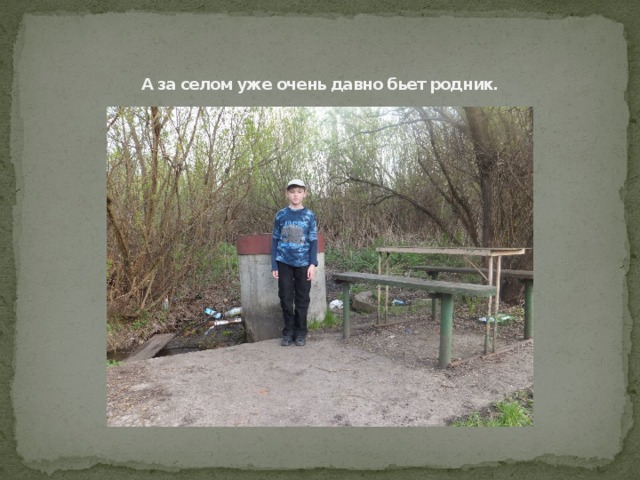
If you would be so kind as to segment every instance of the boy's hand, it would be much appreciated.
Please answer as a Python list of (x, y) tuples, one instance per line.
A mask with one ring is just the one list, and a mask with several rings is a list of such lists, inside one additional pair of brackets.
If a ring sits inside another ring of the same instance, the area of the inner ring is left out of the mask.
[(273, 270), (272, 272), (272, 276), (276, 279), (280, 278), (279, 277), (278, 272), (278, 270)]
[(307, 280), (310, 281), (314, 278), (315, 272), (315, 265), (311, 264), (312, 265), (309, 265), (307, 272)]

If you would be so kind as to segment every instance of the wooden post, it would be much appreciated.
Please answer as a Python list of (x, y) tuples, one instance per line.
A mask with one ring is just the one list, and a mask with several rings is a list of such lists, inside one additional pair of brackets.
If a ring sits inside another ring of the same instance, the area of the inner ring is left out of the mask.
[(439, 367), (444, 368), (448, 366), (451, 360), (452, 333), (453, 327), (453, 295), (449, 294), (443, 294), (441, 298), (440, 344), (439, 351)]
[[(381, 286), (382, 285), (378, 284), (377, 289), (377, 312), (376, 325), (380, 325), (381, 307)], [(382, 275), (382, 253), (378, 251), (378, 275)]]
[[(493, 297), (488, 297), (488, 312), (485, 327), (484, 349), (484, 353), (486, 354), (488, 353), (490, 330), (490, 322), (492, 311), (492, 301)], [(493, 286), (493, 258), (490, 255), (488, 263), (488, 284)]]
[(523, 281), (525, 285), (525, 292), (524, 315), (524, 338), (525, 340), (529, 339), (533, 337), (533, 279), (524, 279)]
[[(385, 287), (385, 308), (384, 323), (386, 324), (388, 321), (388, 299), (389, 287), (387, 284)], [(389, 275), (389, 261), (390, 253), (388, 252), (386, 253), (385, 264), (385, 275)]]
[(499, 303), (501, 274), (501, 256), (497, 256), (496, 275), (495, 280), (496, 286), (495, 307), (495, 311), (493, 329), (492, 352), (495, 352), (496, 346), (497, 335), (498, 323)]
[(343, 338), (347, 340), (350, 336), (350, 285), (347, 281), (343, 285)]

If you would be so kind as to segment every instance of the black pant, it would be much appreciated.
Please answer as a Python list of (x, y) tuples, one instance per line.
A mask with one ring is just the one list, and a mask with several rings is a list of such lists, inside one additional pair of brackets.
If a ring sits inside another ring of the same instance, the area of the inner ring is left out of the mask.
[(283, 333), (283, 337), (296, 338), (305, 337), (307, 333), (307, 314), (310, 301), (310, 295), (311, 281), (307, 281), (307, 276), (308, 266), (298, 267), (294, 267), (284, 263), (278, 262), (278, 282), (280, 303), (282, 308), (284, 324)]

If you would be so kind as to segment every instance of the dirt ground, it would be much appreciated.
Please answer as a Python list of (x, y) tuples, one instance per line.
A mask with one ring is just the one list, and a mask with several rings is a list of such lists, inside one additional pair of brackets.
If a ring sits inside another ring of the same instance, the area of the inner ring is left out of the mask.
[[(391, 326), (373, 327), (375, 314), (352, 314), (353, 330), (350, 340), (343, 340), (340, 327), (310, 332), (306, 347), (281, 347), (278, 339), (155, 358), (107, 368), (107, 422), (110, 426), (445, 426), (452, 420), (486, 408), (514, 391), (533, 387), (533, 341), (522, 341), (523, 326), (521, 317), (500, 327), (496, 354), (483, 356), (484, 325), (471, 315), (465, 305), (456, 305), (453, 341), (453, 367), (438, 369), (439, 325), (431, 318), (430, 309), (421, 308), (394, 315), (394, 319), (403, 322)], [(421, 300), (406, 292), (410, 303)]]

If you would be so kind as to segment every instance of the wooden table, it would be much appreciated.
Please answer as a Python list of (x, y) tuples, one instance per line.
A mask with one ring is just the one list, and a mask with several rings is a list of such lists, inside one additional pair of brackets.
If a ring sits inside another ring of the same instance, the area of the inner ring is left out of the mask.
[[(488, 352), (489, 339), (491, 335), (490, 320), (493, 316), (492, 351), (495, 352), (497, 332), (497, 316), (499, 304), (501, 269), (501, 260), (503, 256), (521, 255), (525, 253), (526, 248), (460, 247), (382, 247), (377, 249), (378, 255), (378, 274), (382, 274), (382, 256), (386, 253), (385, 266), (385, 274), (389, 276), (389, 257), (391, 253), (437, 254), (446, 255), (458, 255), (466, 257), (478, 256), (483, 257), (488, 257), (488, 274), (486, 278), (488, 285), (496, 286), (496, 296), (489, 298), (488, 312), (484, 340), (484, 353)], [(388, 285), (385, 289), (385, 323), (386, 318), (388, 299)], [(378, 286), (378, 306), (381, 298), (381, 290)], [(467, 259), (468, 263), (479, 270), (481, 269)], [(380, 315), (380, 308), (378, 308), (378, 319)]]
[(389, 285), (404, 288), (410, 288), (421, 289), (427, 292), (437, 294), (441, 304), (440, 327), (440, 343), (438, 359), (438, 363), (441, 368), (448, 367), (451, 361), (453, 328), (454, 296), (462, 295), (488, 297), (495, 294), (495, 287), (489, 285), (469, 284), (458, 282), (447, 282), (400, 276), (380, 275), (356, 272), (333, 273), (334, 281), (343, 284), (343, 337), (348, 340), (350, 333), (350, 297), (349, 292), (351, 284), (364, 283)]

